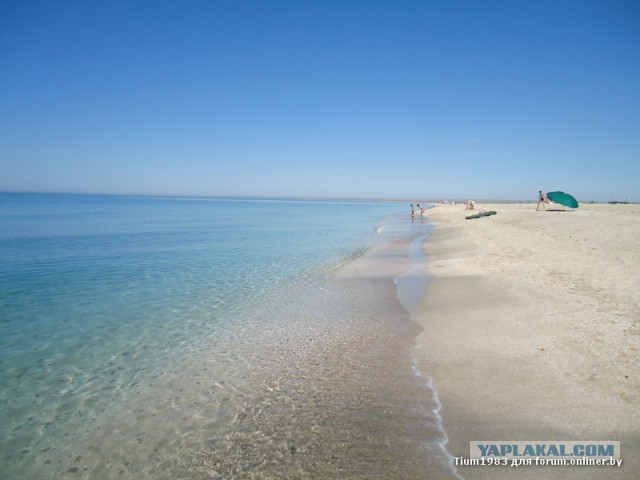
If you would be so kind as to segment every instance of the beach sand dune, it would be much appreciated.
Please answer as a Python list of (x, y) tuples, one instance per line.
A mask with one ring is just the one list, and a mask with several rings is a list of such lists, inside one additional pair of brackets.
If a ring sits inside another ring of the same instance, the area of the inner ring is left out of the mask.
[(535, 211), (535, 204), (489, 204), (477, 206), (498, 212), (496, 216), (467, 220), (462, 206), (437, 206), (428, 212), (435, 229), (425, 245), (432, 277), (418, 317), (425, 330), (419, 338), (420, 366), (432, 377), (443, 406), (442, 412), (451, 455), (469, 457), (469, 441), (496, 440), (621, 441), (623, 467), (460, 467), (459, 472), (465, 479), (498, 478), (599, 478), (640, 479), (640, 249), (640, 205), (587, 204), (574, 211)]

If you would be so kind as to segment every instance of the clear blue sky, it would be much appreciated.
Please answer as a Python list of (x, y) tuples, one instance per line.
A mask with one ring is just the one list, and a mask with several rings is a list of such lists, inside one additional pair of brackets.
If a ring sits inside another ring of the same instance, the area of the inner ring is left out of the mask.
[(640, 1), (364, 1), (360, 0), (234, 1), (1, 1), (0, 6), (0, 190), (142, 194), (515, 199), (536, 200), (538, 189), (568, 191), (583, 201), (640, 200)]

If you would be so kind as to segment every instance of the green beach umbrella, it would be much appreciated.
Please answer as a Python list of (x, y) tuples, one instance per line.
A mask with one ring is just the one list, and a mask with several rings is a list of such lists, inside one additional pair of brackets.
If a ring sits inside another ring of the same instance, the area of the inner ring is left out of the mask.
[(561, 191), (555, 191), (553, 192), (549, 192), (546, 194), (547, 198), (553, 202), (572, 208), (578, 208), (579, 205), (575, 198), (569, 194)]

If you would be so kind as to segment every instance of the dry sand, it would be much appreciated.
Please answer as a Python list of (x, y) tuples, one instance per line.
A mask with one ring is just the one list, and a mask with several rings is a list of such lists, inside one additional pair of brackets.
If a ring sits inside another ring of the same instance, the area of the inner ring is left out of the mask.
[(623, 467), (459, 467), (459, 473), (466, 479), (594, 478), (640, 479), (640, 205), (582, 204), (578, 210), (552, 211), (563, 207), (548, 206), (546, 211), (535, 211), (535, 204), (480, 204), (476, 207), (498, 211), (495, 216), (466, 220), (463, 205), (438, 206), (427, 212), (434, 229), (425, 246), (432, 278), (418, 317), (425, 330), (419, 338), (420, 367), (432, 377), (441, 401), (444, 426), (449, 438), (448, 449), (453, 456), (469, 457), (469, 442), (484, 440), (600, 440), (621, 442)]

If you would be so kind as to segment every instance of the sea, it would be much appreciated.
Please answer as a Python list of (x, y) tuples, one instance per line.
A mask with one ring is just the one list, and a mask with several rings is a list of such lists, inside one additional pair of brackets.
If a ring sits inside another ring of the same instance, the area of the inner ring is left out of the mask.
[(428, 377), (416, 369), (415, 339), (422, 331), (410, 315), (427, 285), (422, 246), (430, 231), (426, 218), (410, 217), (405, 203), (377, 202), (194, 198), (0, 193), (0, 477), (4, 479), (84, 478), (89, 479), (377, 478), (459, 479), (447, 452), (437, 396)]

